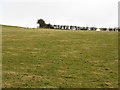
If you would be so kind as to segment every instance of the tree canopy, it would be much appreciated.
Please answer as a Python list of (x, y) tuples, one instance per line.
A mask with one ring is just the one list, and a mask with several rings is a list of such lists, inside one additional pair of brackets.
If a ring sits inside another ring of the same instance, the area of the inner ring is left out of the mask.
[(46, 24), (44, 20), (43, 19), (39, 19), (37, 23), (38, 23), (40, 28), (45, 28)]

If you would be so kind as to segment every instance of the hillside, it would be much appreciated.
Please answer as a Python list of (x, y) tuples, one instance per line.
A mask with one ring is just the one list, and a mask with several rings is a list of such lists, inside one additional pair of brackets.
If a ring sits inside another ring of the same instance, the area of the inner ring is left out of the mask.
[(118, 32), (100, 31), (80, 31), (66, 30), (44, 29), (38, 29), (26, 28), (10, 26), (5, 26), (4, 24), (2, 31), (2, 39), (3, 59), (2, 63), (3, 67), (3, 80), (2, 80), (4, 89), (5, 87), (9, 88), (11, 87), (18, 88), (18, 87), (25, 88), (112, 88), (117, 88), (118, 86), (118, 38)]

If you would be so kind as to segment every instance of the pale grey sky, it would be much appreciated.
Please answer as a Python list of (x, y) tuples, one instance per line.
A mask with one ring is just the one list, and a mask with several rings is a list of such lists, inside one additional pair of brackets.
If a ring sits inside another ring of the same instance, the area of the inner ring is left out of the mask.
[(70, 25), (83, 26), (87, 26), (106, 27), (114, 27), (118, 26), (118, 1), (120, 0), (1, 0), (0, 3), (0, 16), (3, 19), (0, 18), (0, 24), (11, 25), (15, 26), (30, 27), (37, 27), (37, 23), (36, 25), (37, 20), (41, 18), (45, 20), (47, 24), (48, 23), (62, 25)]

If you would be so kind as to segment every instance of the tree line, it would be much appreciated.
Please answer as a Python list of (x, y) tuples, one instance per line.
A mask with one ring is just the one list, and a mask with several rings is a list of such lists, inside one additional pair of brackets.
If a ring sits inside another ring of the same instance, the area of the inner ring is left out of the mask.
[(101, 31), (120, 31), (120, 28), (104, 28), (90, 27), (86, 27), (74, 26), (70, 25), (72, 26), (66, 25), (51, 25), (50, 23), (48, 24), (47, 25), (43, 19), (39, 19), (37, 22), (39, 24), (39, 28), (45, 28), (54, 29), (58, 29), (71, 30), (91, 30), (96, 31), (98, 29)]

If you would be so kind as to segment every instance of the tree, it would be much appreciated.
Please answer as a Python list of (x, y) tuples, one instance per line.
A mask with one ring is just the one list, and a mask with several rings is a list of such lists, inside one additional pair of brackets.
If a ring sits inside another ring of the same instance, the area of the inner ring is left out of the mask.
[(66, 26), (66, 30), (69, 30), (69, 26), (67, 24)]
[[(101, 32), (102, 31), (106, 31), (108, 29), (106, 28), (99, 28)], [(109, 28), (109, 30), (110, 30), (110, 29)]]
[(81, 27), (81, 30), (85, 30), (85, 27)]
[(60, 29), (60, 25), (58, 25), (58, 29)]
[(54, 28), (50, 23), (48, 24), (46, 24), (45, 28), (55, 29)]
[[(90, 27), (90, 30), (97, 30), (97, 28), (95, 27)], [(103, 29), (103, 28), (102, 27), (102, 29)]]
[(70, 30), (73, 30), (73, 26), (70, 26)]
[(78, 25), (77, 30), (80, 30), (80, 27)]
[(44, 20), (42, 19), (40, 19), (36, 22), (39, 24), (39, 28), (45, 28), (46, 26), (46, 24)]
[(77, 30), (77, 26), (74, 26), (75, 30)]
[(120, 27), (118, 27), (117, 26), (116, 31), (120, 31)]
[(58, 28), (57, 27), (57, 25), (53, 25), (54, 29)]
[(64, 24), (63, 27), (64, 31), (66, 27)]

